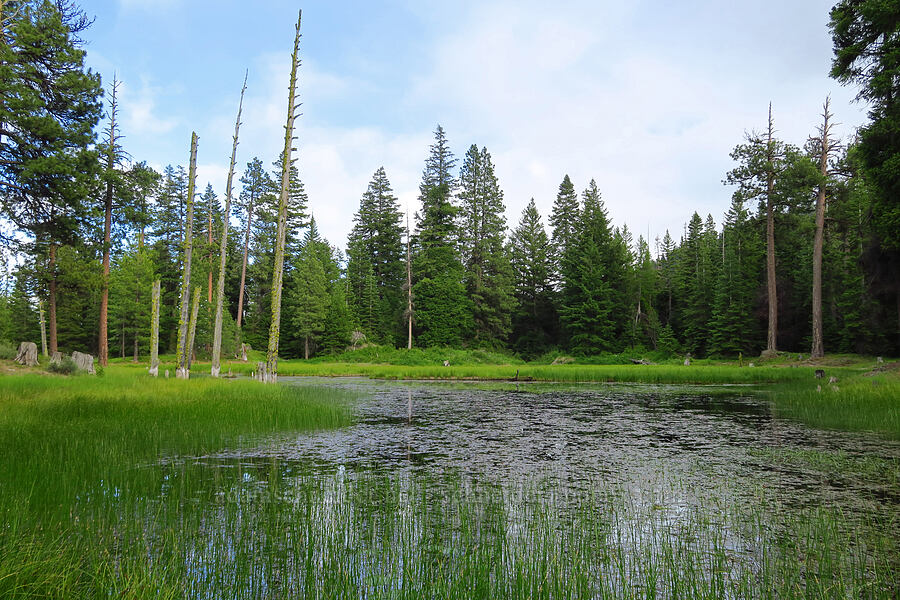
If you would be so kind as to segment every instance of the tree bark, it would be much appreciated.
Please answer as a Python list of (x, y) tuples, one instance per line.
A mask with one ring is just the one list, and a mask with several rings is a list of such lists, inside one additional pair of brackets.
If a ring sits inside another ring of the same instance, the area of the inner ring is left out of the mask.
[(767, 136), (767, 163), (766, 221), (767, 267), (768, 328), (766, 353), (773, 354), (777, 352), (778, 313), (775, 250), (774, 219), (775, 148), (774, 141), (774, 127), (772, 115), (772, 107), (770, 102), (769, 109), (768, 129)]
[(237, 328), (240, 329), (242, 325), (242, 318), (244, 294), (248, 256), (250, 235), (254, 204), (254, 199), (251, 193), (248, 206), (248, 212), (243, 253), (243, 259), (239, 291), (238, 305), (236, 323)]
[(226, 184), (226, 201), (222, 232), (219, 248), (219, 264), (216, 299), (213, 344), (211, 360), (211, 373), (212, 377), (218, 377), (220, 372), (220, 366), (222, 335), (224, 300), (224, 287), (227, 244), (232, 197), (232, 185), (235, 166), (243, 98), (246, 90), (247, 73), (245, 77), (241, 93), (235, 127), (229, 171)]
[(49, 261), (48, 266), (50, 274), (48, 301), (49, 350), (51, 354), (58, 351), (57, 328), (57, 309), (56, 294), (57, 282), (55, 270), (56, 264), (56, 244), (51, 241), (49, 249)]
[(190, 356), (191, 350), (188, 343), (189, 339), (189, 315), (193, 226), (193, 201), (195, 188), (197, 148), (198, 137), (196, 133), (192, 132), (187, 196), (186, 201), (186, 215), (182, 245), (184, 250), (184, 256), (179, 328), (176, 353), (176, 377), (187, 379), (189, 375)]
[(150, 366), (149, 371), (150, 375), (154, 377), (158, 376), (159, 361), (158, 358), (159, 334), (160, 301), (161, 289), (161, 281), (157, 280), (153, 282), (152, 291), (151, 327), (150, 342)]
[(272, 310), (267, 355), (265, 379), (267, 383), (275, 383), (277, 379), (277, 369), (280, 328), (280, 318), (283, 282), (283, 269), (286, 235), (287, 206), (290, 191), (291, 159), (292, 145), (294, 138), (294, 124), (296, 117), (296, 92), (297, 72), (299, 65), (299, 45), (302, 10), (298, 15), (293, 49), (286, 117), (284, 149), (282, 155), (282, 173), (279, 205), (278, 224), (272, 286)]
[(820, 167), (821, 180), (819, 186), (816, 203), (814, 247), (813, 245), (813, 278), (812, 301), (812, 323), (813, 335), (811, 353), (811, 358), (823, 358), (824, 352), (822, 302), (822, 268), (824, 237), (824, 224), (826, 205), (826, 189), (828, 173), (828, 158), (830, 150), (830, 122), (831, 114), (829, 110), (830, 99), (826, 99), (824, 106), (823, 119), (823, 125), (820, 131), (820, 141), (821, 146)]
[(45, 315), (43, 305), (43, 301), (39, 300), (39, 310), (40, 326), (42, 349), (42, 356), (48, 356), (47, 335), (46, 328)]
[(99, 346), (98, 359), (100, 366), (104, 367), (108, 366), (109, 351), (108, 344), (108, 312), (111, 236), (111, 218), (113, 199), (113, 185), (112, 174), (116, 161), (116, 139), (117, 95), (118, 82), (114, 77), (111, 88), (111, 99), (110, 122), (108, 131), (106, 163), (107, 177), (104, 202), (104, 244), (103, 249), (99, 333)]
[(189, 378), (190, 369), (194, 351), (194, 345), (196, 329), (198, 317), (200, 299), (202, 292), (202, 286), (196, 286), (192, 301), (186, 349), (186, 364), (184, 378)]

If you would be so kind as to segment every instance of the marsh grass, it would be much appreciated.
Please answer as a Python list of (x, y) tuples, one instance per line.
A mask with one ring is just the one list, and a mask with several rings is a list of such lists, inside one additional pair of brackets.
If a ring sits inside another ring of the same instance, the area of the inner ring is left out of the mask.
[(875, 432), (894, 439), (900, 439), (900, 379), (895, 375), (882, 375), (871, 377), (857, 377), (847, 381), (839, 381), (837, 385), (821, 384), (821, 391), (815, 385), (806, 383), (773, 388), (770, 394), (776, 414), (780, 416), (795, 419), (819, 428), (842, 430)]
[[(352, 472), (339, 467), (327, 471), (239, 452), (257, 447), (270, 432), (341, 426), (349, 421), (346, 394), (309, 385), (296, 388), (197, 378), (188, 382), (140, 377), (124, 370), (109, 369), (106, 378), (0, 377), (0, 598), (262, 598), (267, 597), (374, 598), (896, 598), (900, 593), (897, 515), (863, 506), (852, 515), (824, 506), (804, 510), (780, 504), (765, 487), (748, 490), (747, 481), (723, 481), (709, 490), (661, 473), (629, 486), (596, 480), (572, 490), (551, 478), (501, 482), (481, 481), (458, 471), (387, 473), (373, 468)], [(804, 460), (817, 469), (860, 469), (850, 458), (784, 455), (780, 460)]]

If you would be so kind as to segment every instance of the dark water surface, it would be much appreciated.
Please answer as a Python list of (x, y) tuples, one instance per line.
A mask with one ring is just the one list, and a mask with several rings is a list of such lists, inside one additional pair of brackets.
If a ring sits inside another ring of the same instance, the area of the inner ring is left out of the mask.
[(376, 381), (364, 379), (281, 378), (284, 385), (335, 386), (359, 392), (356, 425), (337, 430), (279, 436), (264, 440), (255, 449), (221, 453), (206, 460), (278, 463), (326, 471), (372, 469), (436, 473), (452, 470), (475, 478), (499, 483), (549, 477), (569, 488), (583, 488), (601, 481), (638, 488), (659, 485), (660, 479), (676, 481), (679, 488), (699, 491), (730, 481), (737, 494), (761, 485), (787, 504), (799, 506), (828, 506), (852, 511), (860, 507), (889, 512), (900, 508), (900, 487), (897, 480), (900, 443), (883, 440), (875, 435), (817, 430), (773, 416), (769, 403), (751, 388), (604, 384), (496, 384)]

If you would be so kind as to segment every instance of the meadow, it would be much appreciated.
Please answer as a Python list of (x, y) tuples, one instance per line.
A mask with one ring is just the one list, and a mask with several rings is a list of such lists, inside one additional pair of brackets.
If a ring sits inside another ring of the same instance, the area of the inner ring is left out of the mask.
[[(636, 489), (585, 474), (589, 483), (576, 491), (551, 478), (489, 482), (461, 470), (390, 472), (377, 466), (354, 470), (281, 460), (253, 453), (273, 435), (298, 435), (352, 425), (356, 395), (343, 386), (267, 386), (246, 380), (149, 378), (141, 364), (115, 363), (97, 377), (48, 375), (38, 371), (0, 378), (0, 598), (225, 598), (297, 597), (374, 598), (706, 598), (832, 597), (894, 598), (900, 591), (900, 520), (895, 513), (864, 505), (852, 513), (827, 505), (788, 506), (766, 487), (726, 478), (701, 491), (662, 468)], [(400, 379), (452, 378), (507, 381), (515, 376), (568, 383), (614, 381), (707, 384), (727, 382), (771, 399), (773, 414), (830, 429), (875, 431), (885, 438), (900, 438), (897, 411), (900, 383), (892, 372), (866, 376), (859, 365), (826, 367), (840, 379), (834, 387), (815, 379), (812, 366), (656, 365), (550, 365), (534, 364), (402, 365), (282, 361), (280, 374), (351, 375)], [(859, 473), (897, 495), (897, 461), (836, 453), (759, 450), (766, 464), (841, 474)], [(230, 364), (233, 373), (244, 372), (250, 365)], [(195, 362), (196, 376), (206, 367)]]

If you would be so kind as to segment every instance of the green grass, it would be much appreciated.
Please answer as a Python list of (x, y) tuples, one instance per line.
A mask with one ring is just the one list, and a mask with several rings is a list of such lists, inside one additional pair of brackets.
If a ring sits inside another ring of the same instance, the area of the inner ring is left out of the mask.
[[(574, 491), (550, 479), (490, 483), (453, 472), (443, 474), (327, 471), (268, 458), (215, 458), (220, 449), (256, 448), (262, 435), (344, 425), (349, 419), (346, 394), (315, 387), (266, 386), (247, 381), (151, 379), (119, 365), (100, 378), (29, 375), (0, 378), (0, 598), (222, 598), (226, 597), (429, 598), (769, 598), (894, 598), (900, 591), (897, 517), (864, 508), (852, 516), (823, 507), (802, 511), (777, 504), (765, 488), (747, 490), (746, 482), (726, 481), (703, 491), (661, 473), (630, 489), (597, 479)], [(845, 457), (814, 460), (813, 467), (845, 471), (859, 466)]]
[(770, 394), (777, 415), (802, 421), (815, 427), (828, 429), (877, 432), (900, 440), (900, 378), (895, 374), (874, 376), (858, 376), (831, 386), (823, 380), (818, 383), (805, 382), (800, 385), (777, 386)]

